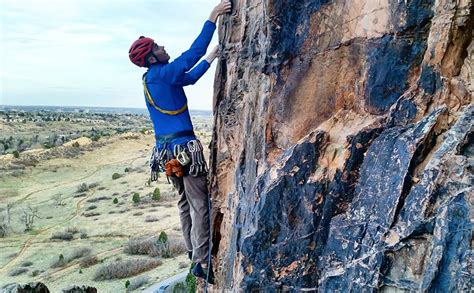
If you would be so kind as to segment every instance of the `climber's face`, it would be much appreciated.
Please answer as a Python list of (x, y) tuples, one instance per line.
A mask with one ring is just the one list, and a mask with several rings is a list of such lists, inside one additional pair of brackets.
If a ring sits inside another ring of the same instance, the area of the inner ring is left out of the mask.
[(170, 58), (170, 57), (163, 46), (159, 46), (158, 44), (154, 43), (153, 48), (152, 50), (154, 55), (158, 58), (158, 61), (162, 63), (166, 63)]

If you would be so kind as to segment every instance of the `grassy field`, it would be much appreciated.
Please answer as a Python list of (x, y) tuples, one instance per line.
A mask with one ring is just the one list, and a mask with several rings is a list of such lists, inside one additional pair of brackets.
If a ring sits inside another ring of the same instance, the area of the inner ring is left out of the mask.
[[(132, 255), (123, 252), (129, 240), (136, 237), (155, 237), (164, 231), (175, 244), (182, 247), (179, 219), (176, 204), (178, 199), (164, 176), (157, 182), (149, 184), (148, 161), (153, 144), (153, 135), (139, 133), (132, 136), (122, 136), (112, 137), (96, 147), (84, 147), (78, 155), (72, 158), (58, 156), (37, 162), (32, 166), (23, 166), (20, 172), (4, 172), (0, 178), (0, 213), (5, 224), (9, 213), (9, 233), (0, 240), (0, 287), (10, 283), (44, 282), (53, 293), (74, 284), (95, 286), (101, 292), (118, 292), (125, 289), (125, 282), (134, 277), (95, 281), (94, 276), (98, 269), (109, 264), (124, 262), (128, 260), (147, 262), (158, 259), (162, 264), (140, 274), (149, 277), (148, 286), (187, 269), (190, 264), (183, 252), (169, 258)], [(0, 157), (0, 164), (14, 166), (15, 159), (10, 156)], [(31, 229), (26, 229), (25, 216), (34, 217)], [(95, 260), (92, 266), (85, 268), (82, 264), (87, 257)], [(156, 188), (160, 189), (161, 197), (158, 201), (151, 198)], [(139, 193), (141, 203), (133, 203), (133, 193)], [(209, 135), (202, 135), (204, 145), (208, 143)], [(113, 174), (118, 174), (119, 178), (113, 179)]]

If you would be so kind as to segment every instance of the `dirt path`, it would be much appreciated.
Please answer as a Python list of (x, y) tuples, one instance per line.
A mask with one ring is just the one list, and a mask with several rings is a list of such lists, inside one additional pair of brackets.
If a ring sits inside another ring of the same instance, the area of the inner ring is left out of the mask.
[(129, 161), (133, 164), (137, 159), (143, 158), (143, 156), (139, 156), (137, 157), (131, 158), (123, 160), (112, 162), (95, 167), (97, 168), (93, 172), (83, 177), (69, 181), (60, 183), (55, 185), (44, 188), (28, 193), (27, 195), (20, 199), (14, 202), (13, 204), (21, 203), (27, 199), (32, 195), (36, 193), (52, 189), (70, 184), (80, 181), (84, 180), (94, 175), (102, 169), (103, 167), (116, 164), (123, 163)]
[[(45, 232), (54, 228), (65, 224), (70, 221), (79, 216), (82, 203), (94, 195), (96, 191), (95, 190), (87, 196), (80, 200), (76, 204), (76, 209), (74, 214), (68, 218), (63, 221), (49, 227), (44, 228), (37, 230), (37, 234), (29, 238), (25, 243), (20, 251), (15, 257), (11, 259), (1, 268), (0, 267), (0, 272), (4, 272), (8, 268), (18, 259), (20, 258), (31, 245), (36, 238)], [(140, 156), (122, 160), (108, 163), (97, 167), (95, 171), (88, 175), (81, 178), (59, 184), (31, 192), (26, 196), (20, 200), (16, 201), (15, 204), (25, 200), (30, 196), (38, 192), (44, 191), (69, 184), (79, 181), (83, 180), (92, 176), (105, 166), (131, 161), (131, 165), (137, 160), (144, 157), (143, 156)]]

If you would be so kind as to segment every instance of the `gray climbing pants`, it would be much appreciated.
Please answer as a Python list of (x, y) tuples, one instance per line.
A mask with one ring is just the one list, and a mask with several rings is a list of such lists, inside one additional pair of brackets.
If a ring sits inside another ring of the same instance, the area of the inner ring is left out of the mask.
[(180, 178), (170, 177), (170, 178), (179, 195), (178, 207), (182, 230), (186, 246), (188, 251), (192, 251), (192, 261), (198, 263), (207, 264), (209, 251), (209, 218), (210, 214), (209, 209), (209, 200), (207, 184), (207, 176), (203, 175), (196, 177), (188, 175)]

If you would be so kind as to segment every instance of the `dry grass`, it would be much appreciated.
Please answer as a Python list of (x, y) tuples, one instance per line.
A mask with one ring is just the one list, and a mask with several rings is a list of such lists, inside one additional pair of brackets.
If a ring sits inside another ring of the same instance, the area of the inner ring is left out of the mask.
[(151, 215), (147, 216), (146, 215), (145, 222), (156, 222), (160, 220), (156, 217), (154, 216), (149, 216)]
[(139, 276), (134, 278), (130, 280), (130, 284), (127, 289), (127, 292), (129, 292), (140, 288), (145, 285), (149, 282), (150, 278), (150, 277), (146, 275), (144, 276)]
[(99, 261), (97, 257), (98, 256), (88, 256), (84, 258), (80, 263), (81, 268), (87, 268), (92, 266), (98, 263)]
[(80, 248), (73, 250), (71, 254), (69, 255), (63, 256), (62, 254), (51, 264), (51, 268), (55, 268), (64, 266), (68, 264), (77, 259), (85, 257), (90, 255), (92, 251), (90, 248)]
[(152, 257), (160, 256), (165, 258), (172, 257), (185, 253), (187, 250), (184, 241), (180, 238), (174, 238), (170, 239), (165, 243), (161, 243), (158, 241), (158, 237), (149, 237), (147, 238), (137, 238), (129, 240), (124, 250), (125, 253), (132, 255), (148, 255)]
[(128, 277), (133, 276), (152, 269), (162, 264), (160, 260), (155, 259), (141, 258), (137, 258), (124, 261), (115, 261), (104, 265), (97, 269), (94, 276), (94, 280), (98, 281), (100, 280), (104, 280), (119, 279)]

